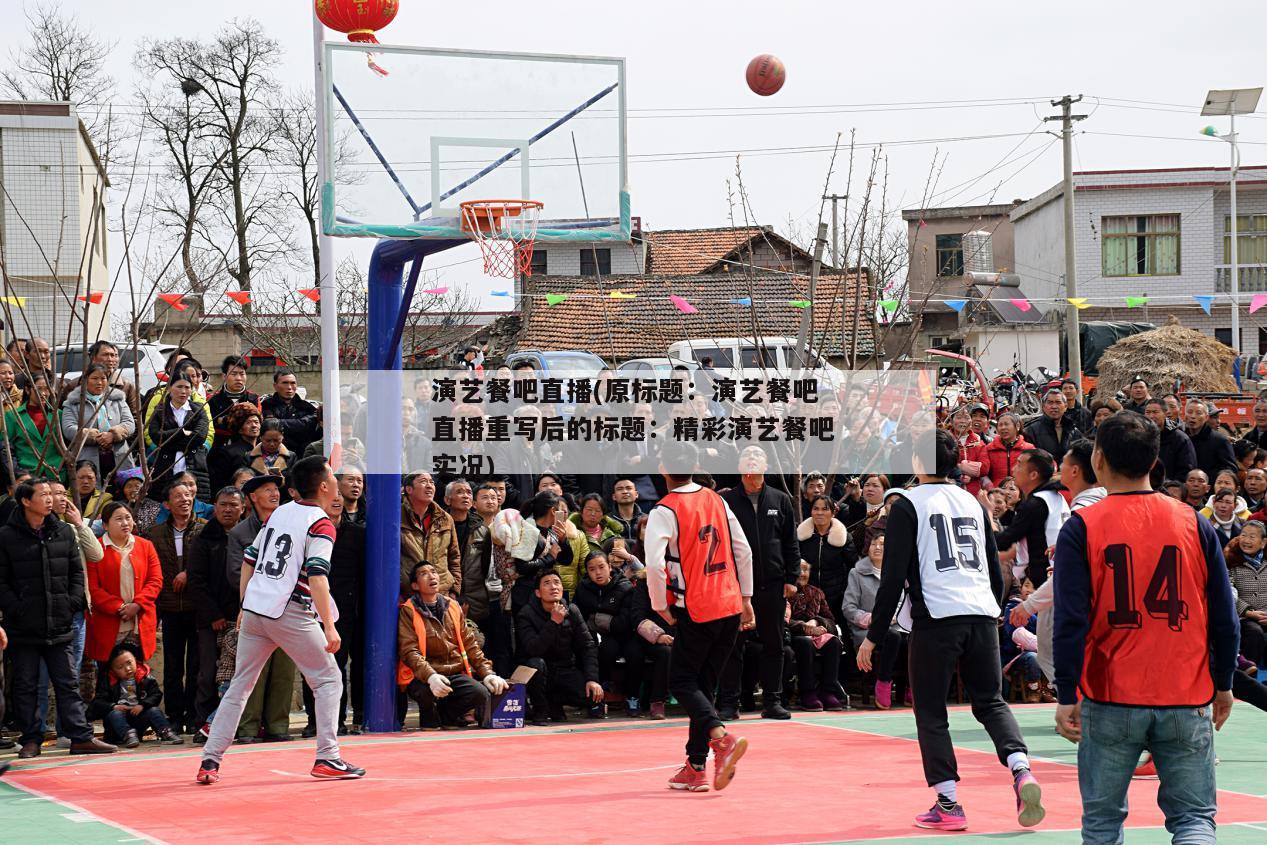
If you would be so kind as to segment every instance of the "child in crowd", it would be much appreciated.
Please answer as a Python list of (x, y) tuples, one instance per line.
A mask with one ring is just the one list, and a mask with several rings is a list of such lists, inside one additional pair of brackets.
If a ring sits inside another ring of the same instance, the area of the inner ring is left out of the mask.
[(646, 568), (640, 559), (628, 549), (628, 541), (621, 537), (610, 537), (602, 545), (603, 550), (607, 555), (613, 571), (619, 571), (626, 577), (632, 579), (636, 573)]
[(161, 743), (173, 745), (183, 745), (183, 739), (172, 730), (165, 716), (158, 706), (162, 697), (161, 689), (143, 660), (139, 647), (125, 640), (117, 644), (112, 651), (108, 662), (109, 672), (99, 672), (95, 697), (89, 708), (89, 718), (103, 720), (106, 740), (130, 749), (137, 747), (146, 731), (153, 729)]

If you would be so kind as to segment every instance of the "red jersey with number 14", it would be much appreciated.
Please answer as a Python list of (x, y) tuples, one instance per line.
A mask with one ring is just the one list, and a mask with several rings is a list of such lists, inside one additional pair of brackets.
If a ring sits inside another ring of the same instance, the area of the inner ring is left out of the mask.
[(726, 503), (713, 491), (703, 487), (691, 492), (669, 492), (658, 503), (672, 512), (677, 524), (676, 551), (671, 544), (666, 557), (669, 571), (668, 588), (669, 606), (684, 605), (693, 622), (703, 623), (739, 614), (742, 610), (742, 597), (733, 553)]
[(1203, 706), (1214, 699), (1208, 630), (1207, 565), (1194, 509), (1162, 493), (1111, 495), (1077, 513), (1086, 525), (1086, 547), (1091, 579), (1091, 622), (1085, 646), (1081, 693), (1096, 702), (1145, 707)]

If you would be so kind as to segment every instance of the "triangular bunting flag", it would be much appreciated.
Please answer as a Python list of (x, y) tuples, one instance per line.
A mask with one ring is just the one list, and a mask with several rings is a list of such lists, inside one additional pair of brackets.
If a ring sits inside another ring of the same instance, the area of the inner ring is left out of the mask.
[(511, 297), (512, 293), (509, 291), (499, 290), (491, 291), (491, 295), (501, 297)]
[(13, 305), (19, 308), (24, 308), (26, 301), (26, 297), (14, 296), (5, 296), (0, 297), (0, 301)]
[(567, 298), (567, 294), (547, 294), (546, 298), (548, 305), (553, 306), (564, 302)]
[(1249, 308), (1249, 313), (1253, 314), (1254, 313), (1265, 305), (1267, 305), (1267, 294), (1255, 294), (1251, 300)]
[(1196, 300), (1203, 310), (1208, 316), (1211, 312), (1211, 307), (1214, 297), (1211, 295), (1194, 295), (1192, 299)]
[(740, 297), (738, 298), (732, 298), (729, 302), (733, 305), (737, 305), (747, 307), (751, 307), (752, 301), (750, 297)]
[(428, 295), (443, 295), (448, 293), (449, 289), (448, 287), (434, 287), (436, 288), (425, 289), (421, 292)]
[(1023, 313), (1028, 312), (1032, 307), (1028, 300), (1024, 298), (1012, 298), (1008, 301)]
[(1075, 306), (1078, 310), (1082, 310), (1090, 306), (1086, 298), (1077, 297), (1079, 298), (1068, 298), (1066, 301)]
[(801, 309), (808, 308), (811, 304), (811, 300), (792, 300), (787, 303), (793, 307)]
[(320, 298), (320, 290), (316, 288), (303, 288), (298, 290), (299, 293), (314, 302), (318, 302)]
[(610, 293), (610, 298), (620, 300), (630, 300), (636, 298), (636, 294), (627, 293), (622, 291), (617, 290)]
[(945, 304), (957, 312), (961, 312), (967, 303), (967, 300), (961, 299), (945, 299)]
[(685, 314), (693, 314), (698, 312), (698, 309), (682, 297), (675, 295), (670, 295), (671, 302), (676, 306), (678, 310)]
[(891, 314), (895, 312), (900, 304), (898, 300), (894, 299), (887, 299), (885, 300), (880, 300), (878, 303), (882, 309)]
[(1145, 296), (1126, 296), (1125, 301), (1126, 307), (1139, 307), (1145, 305), (1149, 300), (1149, 298)]
[(248, 305), (251, 302), (250, 291), (226, 291), (224, 295), (242, 306)]
[(76, 297), (78, 301), (87, 302), (93, 304), (100, 304), (103, 300), (104, 294), (101, 292), (93, 292), (86, 295), (80, 295)]
[(167, 303), (173, 310), (182, 311), (186, 310), (188, 306), (182, 303), (183, 295), (172, 293), (159, 293), (158, 298)]

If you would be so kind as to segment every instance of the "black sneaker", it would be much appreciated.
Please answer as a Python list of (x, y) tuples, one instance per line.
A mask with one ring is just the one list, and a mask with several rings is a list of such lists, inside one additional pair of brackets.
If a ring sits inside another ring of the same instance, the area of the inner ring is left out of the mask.
[(719, 720), (724, 721), (734, 721), (739, 719), (739, 713), (736, 707), (730, 706), (725, 706), (718, 708), (717, 715)]
[(784, 720), (792, 719), (791, 713), (779, 703), (775, 702), (761, 711), (761, 718), (765, 719)]
[(607, 716), (607, 707), (605, 703), (600, 702), (591, 705), (588, 709), (587, 717), (590, 719), (605, 719)]
[(312, 776), (319, 779), (354, 779), (362, 777), (367, 773), (365, 769), (353, 766), (340, 759), (328, 760), (317, 759), (311, 771)]
[(306, 739), (315, 737), (317, 733), (316, 725), (310, 723), (303, 728), (301, 736)]

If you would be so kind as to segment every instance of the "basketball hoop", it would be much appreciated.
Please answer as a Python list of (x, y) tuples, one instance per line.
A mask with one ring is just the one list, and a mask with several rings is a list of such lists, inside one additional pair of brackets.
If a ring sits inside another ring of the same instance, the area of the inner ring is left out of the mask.
[(484, 272), (489, 275), (513, 279), (519, 273), (530, 277), (533, 248), (542, 202), (529, 200), (483, 200), (461, 202), (461, 228), (478, 242), (484, 258)]

